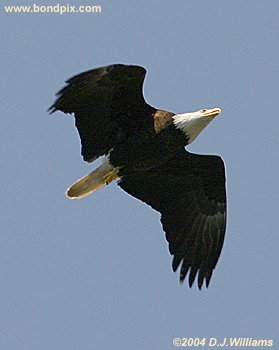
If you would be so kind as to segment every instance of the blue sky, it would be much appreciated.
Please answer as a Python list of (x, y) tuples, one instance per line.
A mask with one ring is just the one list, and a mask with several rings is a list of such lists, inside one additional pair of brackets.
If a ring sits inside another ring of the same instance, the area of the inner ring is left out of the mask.
[[(0, 43), (1, 61), (1, 119), (0, 142), (2, 151), (1, 174), (3, 188), (1, 202), (2, 223), (0, 251), (0, 348), (7, 350), (67, 350), (100, 348), (133, 349), (173, 349), (173, 337), (246, 337), (278, 340), (278, 132), (278, 90), (279, 82), (278, 15), (279, 5), (277, 1), (180, 0), (176, 1), (100, 1), (93, 4), (102, 6), (102, 14), (8, 14), (0, 11), (2, 34)], [(77, 179), (91, 170), (93, 165), (82, 162), (79, 141), (72, 117), (57, 113), (49, 117), (46, 111), (66, 79), (85, 70), (113, 63), (143, 64), (148, 70), (144, 88), (146, 100), (153, 106), (179, 113), (219, 105), (223, 111), (192, 144), (189, 150), (198, 153), (222, 155), (227, 168), (228, 224), (225, 245), (208, 290), (198, 291), (196, 284), (192, 289), (178, 283), (179, 276), (171, 271), (171, 258), (159, 220), (160, 215), (113, 184), (80, 201), (69, 201), (64, 194), (66, 188)], [(32, 4), (26, 1), (8, 3), (20, 5)]]

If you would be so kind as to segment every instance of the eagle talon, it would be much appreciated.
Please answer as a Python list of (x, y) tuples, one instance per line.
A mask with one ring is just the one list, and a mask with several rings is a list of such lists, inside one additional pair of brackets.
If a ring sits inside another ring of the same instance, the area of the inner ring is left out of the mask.
[(109, 172), (103, 176), (103, 180), (106, 185), (107, 185), (118, 177), (116, 173), (113, 171), (111, 171)]

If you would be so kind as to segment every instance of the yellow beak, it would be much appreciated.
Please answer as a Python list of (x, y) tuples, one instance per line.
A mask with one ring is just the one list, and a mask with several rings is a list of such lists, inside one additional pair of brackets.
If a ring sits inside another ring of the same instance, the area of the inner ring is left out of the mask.
[(220, 114), (221, 113), (221, 109), (219, 108), (211, 108), (213, 109), (208, 109), (202, 110), (202, 115), (207, 117), (211, 117), (213, 118)]

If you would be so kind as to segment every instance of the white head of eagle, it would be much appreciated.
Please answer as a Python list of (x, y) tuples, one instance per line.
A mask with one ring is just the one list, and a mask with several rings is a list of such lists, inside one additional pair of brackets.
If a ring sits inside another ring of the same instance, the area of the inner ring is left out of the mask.
[(172, 117), (174, 125), (184, 133), (188, 140), (188, 144), (194, 141), (194, 140), (207, 125), (212, 121), (214, 117), (221, 113), (221, 108), (214, 108), (212, 109), (205, 109), (199, 110), (195, 112), (190, 112), (182, 114), (177, 114)]

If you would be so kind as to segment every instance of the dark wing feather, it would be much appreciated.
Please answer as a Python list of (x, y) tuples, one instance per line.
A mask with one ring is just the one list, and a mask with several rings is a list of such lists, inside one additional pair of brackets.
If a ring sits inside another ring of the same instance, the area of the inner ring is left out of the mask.
[(161, 213), (161, 220), (169, 245), (170, 253), (174, 256), (172, 268), (175, 272), (181, 263), (180, 276), (180, 281), (183, 282), (189, 270), (189, 283), (191, 287), (198, 273), (198, 287), (201, 288), (204, 281), (208, 287), (212, 273), (220, 255), (224, 240), (226, 221), (225, 169), (222, 159), (217, 156), (196, 155), (184, 151), (160, 167), (128, 177), (124, 177), (119, 183), (120, 187), (130, 194), (145, 202)]
[(154, 109), (145, 102), (142, 91), (143, 83), (146, 71), (143, 67), (117, 64), (96, 69), (83, 73), (72, 78), (67, 81), (67, 85), (57, 93), (58, 98), (53, 105), (49, 109), (51, 113), (59, 110), (65, 113), (74, 113), (75, 119), (75, 123), (80, 135), (82, 147), (82, 153), (84, 160), (89, 161), (108, 152), (111, 147), (122, 137), (128, 138), (136, 136), (153, 127), (153, 122), (152, 113)]

